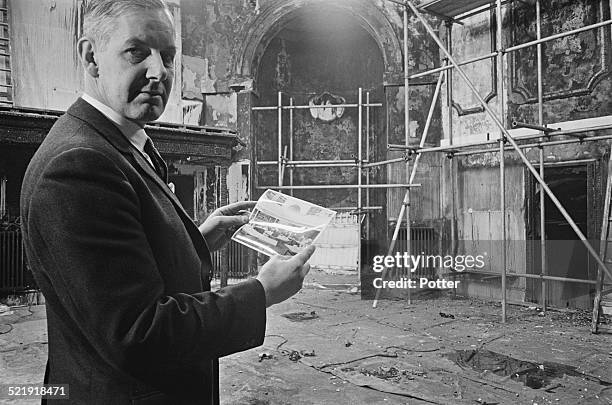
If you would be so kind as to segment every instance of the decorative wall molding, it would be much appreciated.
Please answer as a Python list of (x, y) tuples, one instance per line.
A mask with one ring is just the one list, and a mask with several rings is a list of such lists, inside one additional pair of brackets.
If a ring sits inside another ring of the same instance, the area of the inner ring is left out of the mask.
[[(311, 98), (308, 103), (311, 106), (310, 111), (311, 116), (324, 122), (330, 122), (343, 116), (345, 109), (344, 107), (334, 107), (334, 105), (346, 103), (346, 99), (343, 97), (335, 95), (326, 91), (321, 94)], [(313, 108), (316, 106), (327, 106), (324, 108), (319, 108), (321, 107)]]
[[(484, 97), (485, 102), (488, 102), (497, 96), (497, 85), (498, 81), (497, 68), (497, 59), (494, 58), (489, 59), (491, 66), (490, 70), (491, 82), (491, 89)], [(482, 113), (486, 110), (478, 103), (473, 106), (463, 106), (453, 98), (451, 101), (452, 106), (459, 116), (463, 116), (478, 113)], [(496, 49), (496, 15), (495, 10), (491, 10), (489, 20), (490, 52), (494, 52)], [(462, 27), (463, 30), (468, 28)], [(476, 62), (481, 64), (484, 62)], [(457, 83), (457, 81), (453, 81), (453, 83)], [(454, 70), (450, 71), (454, 73)]]
[[(561, 99), (591, 94), (594, 89), (609, 73), (610, 55), (609, 56), (610, 40), (609, 27), (603, 27), (542, 44), (543, 60), (544, 100)], [(580, 0), (576, 1), (560, 0), (549, 0), (547, 9), (543, 10), (542, 36), (546, 36), (604, 21), (606, 7), (603, 0)], [(520, 95), (521, 100), (516, 100), (517, 104), (537, 103), (537, 50), (535, 46), (509, 54), (511, 92)], [(515, 2), (511, 6), (511, 41), (513, 45), (535, 40), (535, 20), (534, 13), (522, 3)], [(562, 27), (554, 31), (554, 27)]]

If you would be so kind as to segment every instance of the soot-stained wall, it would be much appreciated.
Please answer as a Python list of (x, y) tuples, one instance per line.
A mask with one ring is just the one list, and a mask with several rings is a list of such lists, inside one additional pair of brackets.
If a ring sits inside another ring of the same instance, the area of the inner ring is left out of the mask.
[[(207, 125), (236, 127), (240, 137), (248, 146), (236, 154), (236, 158), (249, 158), (252, 151), (250, 140), (258, 138), (258, 158), (277, 160), (276, 134), (276, 112), (258, 113), (250, 117), (247, 110), (253, 105), (277, 105), (277, 90), (293, 93), (295, 105), (307, 103), (310, 96), (326, 91), (345, 98), (349, 102), (356, 103), (358, 86), (371, 91), (371, 101), (383, 103), (384, 107), (371, 108), (370, 160), (382, 160), (388, 157), (385, 144), (404, 142), (404, 89), (400, 86), (382, 86), (402, 84), (403, 74), (403, 7), (385, 0), (339, 0), (332, 3), (321, 0), (300, 1), (261, 0), (257, 2), (229, 0), (200, 1), (196, 0), (182, 0), (183, 66), (183, 97), (204, 104), (202, 113)], [(309, 117), (309, 111), (296, 111), (294, 129), (296, 137), (295, 157), (302, 159), (320, 159), (351, 158), (358, 148), (355, 136), (357, 126), (355, 109), (348, 109), (342, 118), (324, 126)], [(431, 68), (440, 60), (438, 50), (414, 16), (409, 17), (408, 59), (410, 73)], [(423, 130), (434, 85), (414, 85), (411, 89), (411, 141), (417, 143)], [(332, 184), (355, 181), (355, 170), (341, 169), (325, 170), (295, 169), (293, 179)], [(355, 192), (309, 193), (323, 202), (335, 205), (355, 205)], [(428, 140), (434, 145), (440, 137), (440, 112), (436, 109)], [(218, 98), (230, 98), (232, 89), (252, 90), (255, 96), (238, 96), (236, 102), (220, 102)], [(371, 182), (385, 183), (388, 175), (385, 167), (371, 170)], [(383, 206), (387, 204), (385, 192), (377, 191)], [(401, 202), (401, 195), (393, 195), (395, 206)], [(273, 184), (277, 184), (277, 175), (270, 174)], [(288, 124), (289, 114), (283, 113), (283, 121)], [(429, 195), (426, 200), (438, 200), (439, 196)], [(393, 176), (402, 177), (404, 169)]]
[[(610, 75), (610, 26), (546, 42), (542, 46), (543, 64), (544, 124), (566, 125), (570, 121), (596, 119), (601, 123), (610, 122), (612, 107), (609, 96), (612, 83)], [(451, 178), (446, 172), (445, 183), (455, 185), (456, 194), (445, 194), (446, 213), (452, 215), (449, 209), (454, 198), (458, 238), (470, 240), (501, 239), (499, 192), (499, 153), (492, 152), (454, 159), (456, 178)], [(538, 124), (537, 83), (537, 47), (529, 47), (516, 52), (506, 53), (504, 63), (506, 108), (500, 112), (499, 79), (494, 59), (465, 66), (466, 72), (484, 98), (509, 128), (512, 120)], [(511, 273), (537, 273), (540, 257), (523, 241), (534, 237), (537, 226), (533, 216), (538, 204), (534, 196), (535, 182), (516, 153), (508, 152), (506, 156), (506, 238), (516, 242), (509, 242), (507, 270)], [(442, 108), (444, 137), (449, 140), (448, 121), (453, 120), (453, 142), (471, 142), (497, 138), (500, 131), (482, 110), (458, 75), (453, 74), (453, 113), (450, 118), (446, 108)], [(610, 16), (608, 0), (542, 0), (542, 36), (554, 35), (606, 20)], [(576, 161), (589, 161), (596, 168), (588, 175), (593, 188), (590, 192), (589, 218), (597, 218), (601, 215), (603, 182), (599, 180), (604, 173), (610, 148), (606, 141), (551, 146), (543, 148), (545, 165)], [(495, 11), (468, 18), (465, 25), (452, 27), (452, 52), (459, 62), (496, 49)], [(502, 15), (504, 48), (536, 40), (535, 7), (524, 2), (514, 2), (504, 7)], [(461, 292), (474, 296), (499, 297), (499, 283), (467, 278)], [(511, 299), (525, 300), (527, 284), (523, 278), (512, 278), (508, 285)], [(539, 148), (525, 149), (529, 161), (538, 164)], [(597, 239), (601, 221), (586, 230), (588, 238)], [(491, 270), (499, 272), (501, 268), (499, 261), (491, 260)], [(610, 131), (592, 131), (586, 135), (607, 135)], [(570, 125), (587, 127), (593, 124), (575, 122)], [(578, 278), (590, 278), (587, 270)]]
[[(546, 122), (556, 122), (596, 117), (612, 114), (612, 101), (610, 97), (612, 82), (610, 78), (610, 31), (609, 27), (584, 32), (542, 44), (543, 62), (543, 92), (546, 101), (544, 107), (544, 118)], [(530, 122), (537, 122), (537, 55), (535, 46), (511, 54), (509, 60), (509, 79), (511, 87), (509, 112), (511, 119)], [(572, 30), (609, 19), (609, 2), (600, 0), (548, 0), (543, 2), (542, 36), (548, 36)], [(513, 45), (535, 40), (535, 22), (532, 8), (519, 2), (515, 2), (508, 17), (509, 35), (508, 41)]]
[[(342, 14), (326, 12), (321, 8), (299, 14), (270, 43), (262, 57), (255, 84), (259, 92), (261, 105), (277, 105), (278, 91), (293, 97), (295, 105), (308, 106), (310, 101), (326, 92), (337, 97), (336, 102), (358, 103), (358, 87), (364, 88), (363, 99), (365, 103), (365, 93), (370, 91), (370, 101), (380, 103), (382, 97), (383, 61), (381, 53), (371, 36), (348, 17)], [(311, 116), (322, 110), (298, 109), (293, 113), (293, 159), (298, 160), (350, 160), (357, 156), (358, 148), (358, 108), (345, 108), (341, 116), (329, 122)], [(353, 168), (296, 168), (293, 175), (294, 184), (357, 184), (357, 170)], [(257, 131), (258, 160), (276, 160), (278, 149), (277, 143), (278, 123), (276, 111), (261, 112)], [(317, 202), (329, 206), (356, 206), (357, 191), (348, 190), (323, 190), (319, 192), (295, 192), (298, 196), (314, 198)], [(383, 109), (371, 107), (370, 112), (370, 131), (374, 143), (384, 137), (382, 122)], [(268, 175), (259, 176), (259, 184), (277, 184), (276, 168)], [(286, 131), (282, 145), (290, 144)], [(283, 114), (283, 120), (288, 124), (289, 112)], [(364, 127), (363, 142), (363, 157), (366, 152)], [(377, 148), (370, 148), (372, 159), (376, 154)], [(289, 104), (286, 97), (283, 104)], [(285, 184), (289, 184), (287, 175)]]

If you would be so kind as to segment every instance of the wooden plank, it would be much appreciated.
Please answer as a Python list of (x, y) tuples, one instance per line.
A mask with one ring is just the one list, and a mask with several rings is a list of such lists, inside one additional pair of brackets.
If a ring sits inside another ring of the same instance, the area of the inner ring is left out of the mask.
[(436, 14), (446, 16), (451, 18), (470, 11), (482, 6), (493, 3), (493, 0), (431, 0), (423, 3), (420, 7), (420, 9)]

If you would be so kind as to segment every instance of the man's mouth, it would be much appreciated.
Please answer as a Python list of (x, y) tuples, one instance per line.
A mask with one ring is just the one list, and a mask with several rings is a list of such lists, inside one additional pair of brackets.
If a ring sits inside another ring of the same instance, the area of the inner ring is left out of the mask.
[(155, 92), (145, 91), (140, 93), (144, 102), (152, 103), (157, 105), (158, 104), (163, 104), (164, 100), (163, 93), (159, 92)]

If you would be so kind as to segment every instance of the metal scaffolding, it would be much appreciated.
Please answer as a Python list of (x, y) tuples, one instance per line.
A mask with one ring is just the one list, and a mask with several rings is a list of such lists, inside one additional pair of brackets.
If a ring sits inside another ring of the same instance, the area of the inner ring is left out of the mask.
[[(409, 80), (453, 69), (458, 73), (484, 110), (500, 130), (499, 140), (459, 145), (453, 145), (452, 110), (452, 76), (447, 74), (447, 94), (449, 146), (429, 148), (415, 148), (408, 145), (389, 145), (390, 149), (404, 149), (419, 156), (428, 152), (446, 152), (451, 159), (451, 183), (455, 183), (452, 157), (471, 154), (495, 152), (492, 148), (478, 149), (472, 147), (498, 144), (500, 160), (500, 196), (504, 245), (502, 252), (501, 287), (502, 322), (506, 322), (506, 280), (508, 276), (506, 272), (505, 179), (505, 151), (510, 150), (517, 154), (536, 180), (558, 209), (604, 273), (612, 279), (612, 274), (603, 261), (557, 198), (544, 181), (544, 147), (579, 142), (612, 139), (611, 135), (597, 136), (578, 135), (586, 132), (612, 128), (612, 124), (598, 127), (584, 128), (577, 131), (564, 131), (547, 128), (544, 123), (543, 104), (542, 55), (542, 44), (571, 35), (612, 25), (612, 20), (608, 20), (569, 31), (542, 38), (541, 25), (541, 0), (535, 0), (536, 28), (536, 40), (503, 49), (502, 43), (502, 5), (510, 2), (500, 0), (490, 1), (455, 1), (435, 0), (429, 1), (417, 8), (412, 1), (387, 0), (404, 6), (404, 33), (409, 10), (414, 14), (440, 49), (447, 61), (444, 65), (427, 71), (410, 74), (408, 70), (408, 62), (404, 63), (405, 95), (409, 93)], [(510, 134), (504, 121), (505, 113), (504, 62), (505, 54), (536, 45), (537, 51), (537, 80), (538, 124), (513, 122), (513, 127), (522, 127), (540, 130), (539, 134), (530, 138), (539, 140), (535, 143), (519, 145), (516, 140), (523, 140), (527, 137), (515, 138)], [(496, 48), (494, 52), (461, 62), (457, 62), (452, 55), (452, 25), (463, 19), (494, 8), (496, 12)], [(492, 58), (496, 59), (499, 78), (497, 92), (500, 98), (501, 120), (490, 107), (467, 76), (461, 66)], [(512, 274), (511, 277), (539, 278), (541, 282), (543, 309), (546, 310), (546, 280), (552, 280), (590, 284), (596, 284), (595, 281), (548, 276), (546, 270), (546, 254), (544, 224), (544, 193), (540, 191), (540, 219), (541, 275)], [(421, 12), (421, 9), (446, 20), (447, 34), (447, 42), (446, 47)], [(526, 156), (521, 149), (539, 147), (539, 171)], [(574, 139), (553, 141), (551, 137), (561, 135), (576, 135)], [(400, 225), (399, 220), (390, 246), (393, 246)], [(455, 238), (455, 221), (453, 217), (452, 224), (451, 238)], [(378, 289), (373, 305), (375, 308), (381, 293)], [(452, 198), (452, 211), (455, 216), (454, 192)], [(407, 54), (406, 43), (408, 39), (404, 38), (404, 54)], [(406, 121), (408, 124), (408, 102), (406, 102)], [(481, 274), (499, 274), (488, 272), (475, 272)], [(432, 103), (437, 103), (437, 93)], [(413, 171), (419, 163), (416, 159)], [(612, 10), (612, 0), (608, 1)], [(469, 149), (459, 153), (459, 149)], [(398, 160), (384, 162), (387, 164)]]
[[(404, 188), (405, 192), (387, 255), (393, 254), (404, 215), (406, 219), (408, 255), (410, 247), (410, 207), (411, 189), (421, 185), (413, 184), (421, 156), (425, 153), (446, 153), (450, 163), (451, 210), (453, 217), (451, 221), (451, 243), (456, 244), (456, 208), (454, 187), (456, 172), (454, 157), (475, 154), (497, 152), (499, 156), (500, 196), (504, 245), (502, 252), (502, 266), (500, 273), (477, 271), (473, 273), (501, 276), (501, 286), (502, 322), (506, 322), (506, 282), (508, 277), (516, 277), (540, 279), (544, 312), (547, 306), (546, 297), (547, 280), (589, 284), (596, 284), (596, 281), (546, 275), (546, 242), (544, 229), (545, 217), (545, 192), (559, 210), (600, 268), (611, 279), (612, 273), (543, 179), (544, 175), (544, 148), (549, 146), (612, 139), (612, 135), (587, 135), (592, 131), (611, 129), (612, 124), (596, 126), (574, 130), (560, 130), (545, 126), (543, 109), (542, 44), (590, 30), (602, 29), (612, 24), (611, 19), (576, 29), (544, 37), (541, 31), (541, 0), (535, 0), (536, 30), (537, 39), (503, 49), (502, 7), (516, 0), (429, 0), (417, 8), (411, 0), (387, 0), (403, 7), (404, 63), (405, 145), (389, 144), (388, 150), (404, 150), (407, 154), (416, 156), (412, 165), (406, 157), (374, 162), (363, 159), (363, 108), (366, 108), (366, 141), (369, 141), (369, 109), (382, 107), (382, 103), (370, 103), (369, 91), (363, 103), (363, 89), (359, 89), (357, 104), (339, 104), (331, 107), (358, 108), (358, 153), (354, 160), (293, 160), (293, 111), (297, 109), (327, 108), (331, 106), (296, 106), (292, 97), (288, 105), (282, 104), (282, 92), (278, 94), (277, 106), (253, 107), (253, 111), (278, 111), (278, 130), (277, 161), (254, 162), (256, 166), (275, 165), (278, 169), (278, 185), (258, 186), (259, 189), (271, 188), (283, 190), (351, 188), (357, 189), (357, 212), (362, 213), (383, 207), (369, 207), (369, 190), (373, 188)], [(540, 186), (540, 218), (541, 274), (507, 274), (506, 254), (505, 159), (506, 151), (516, 153)], [(516, 137), (510, 134), (505, 121), (506, 99), (504, 60), (507, 54), (533, 46), (537, 49), (537, 87), (538, 123), (512, 122), (511, 126), (517, 128), (529, 128), (540, 131), (536, 134)], [(453, 138), (452, 74), (453, 70), (461, 77), (485, 112), (499, 129), (499, 139), (472, 143), (456, 144)], [(471, 16), (494, 9), (496, 13), (496, 51), (460, 62), (456, 61), (452, 53), (452, 26)], [(445, 58), (442, 66), (416, 73), (409, 72), (408, 49), (408, 27), (409, 11), (416, 17), (443, 54)], [(409, 97), (411, 80), (437, 74), (436, 86), (424, 129), (418, 147), (410, 145)], [(293, 185), (293, 170), (297, 167), (353, 167), (357, 169), (357, 184), (297, 186)], [(461, 66), (495, 58), (497, 67), (497, 93), (500, 98), (500, 116), (494, 112), (469, 79)], [(446, 81), (446, 107), (449, 118), (447, 126), (449, 146), (424, 147), (443, 81)], [(406, 161), (406, 184), (371, 184), (367, 169)], [(446, 46), (440, 39), (421, 12), (427, 12), (446, 21)], [(282, 145), (282, 110), (290, 110), (289, 137), (289, 153)], [(532, 163), (523, 152), (524, 148), (539, 148), (539, 160)], [(289, 185), (284, 185), (284, 171), (289, 167)], [(378, 289), (372, 307), (376, 306), (382, 291)], [(366, 206), (362, 205), (362, 190), (366, 191)], [(560, 136), (573, 136), (569, 139), (554, 140)], [(369, 142), (366, 142), (366, 150), (369, 157)], [(386, 268), (382, 274), (383, 280), (387, 275)], [(516, 142), (527, 140), (531, 142), (520, 144)], [(366, 182), (361, 181), (366, 172)], [(612, 10), (612, 0), (608, 1)]]
[[(276, 106), (266, 106), (252, 107), (251, 111), (277, 111), (277, 161), (255, 161), (255, 167), (264, 166), (276, 166), (278, 171), (277, 185), (257, 185), (256, 189), (267, 189), (286, 190), (292, 193), (295, 190), (319, 190), (342, 189), (355, 189), (357, 193), (357, 207), (348, 207), (361, 217), (359, 222), (362, 223), (367, 213), (377, 210), (382, 210), (382, 206), (369, 206), (369, 189), (386, 189), (399, 188), (408, 190), (421, 185), (411, 181), (407, 184), (370, 184), (368, 168), (371, 167), (367, 158), (369, 154), (369, 124), (370, 108), (381, 108), (383, 103), (370, 103), (370, 92), (366, 92), (366, 103), (363, 102), (363, 88), (358, 88), (358, 103), (350, 103), (327, 105), (294, 105), (294, 99), (290, 96), (289, 105), (283, 105), (283, 93), (278, 91), (278, 102)], [(293, 111), (301, 109), (326, 109), (329, 108), (358, 108), (357, 139), (357, 153), (352, 160), (294, 160), (293, 147), (293, 128), (294, 122)], [(309, 168), (351, 167), (357, 169), (357, 184), (294, 185), (293, 168)], [(282, 113), (285, 109), (289, 111), (289, 148), (283, 146), (283, 118)], [(365, 131), (366, 145), (366, 158), (363, 157), (363, 139), (364, 135), (363, 120), (363, 112), (366, 108), (366, 127)], [(361, 272), (361, 243), (358, 247), (358, 260), (357, 267)], [(286, 168), (289, 168), (289, 185), (284, 184)], [(366, 206), (363, 205), (363, 193), (364, 189), (366, 193)], [(363, 181), (364, 173), (366, 173), (366, 181), (364, 185)], [(365, 223), (369, 228), (369, 222)]]

